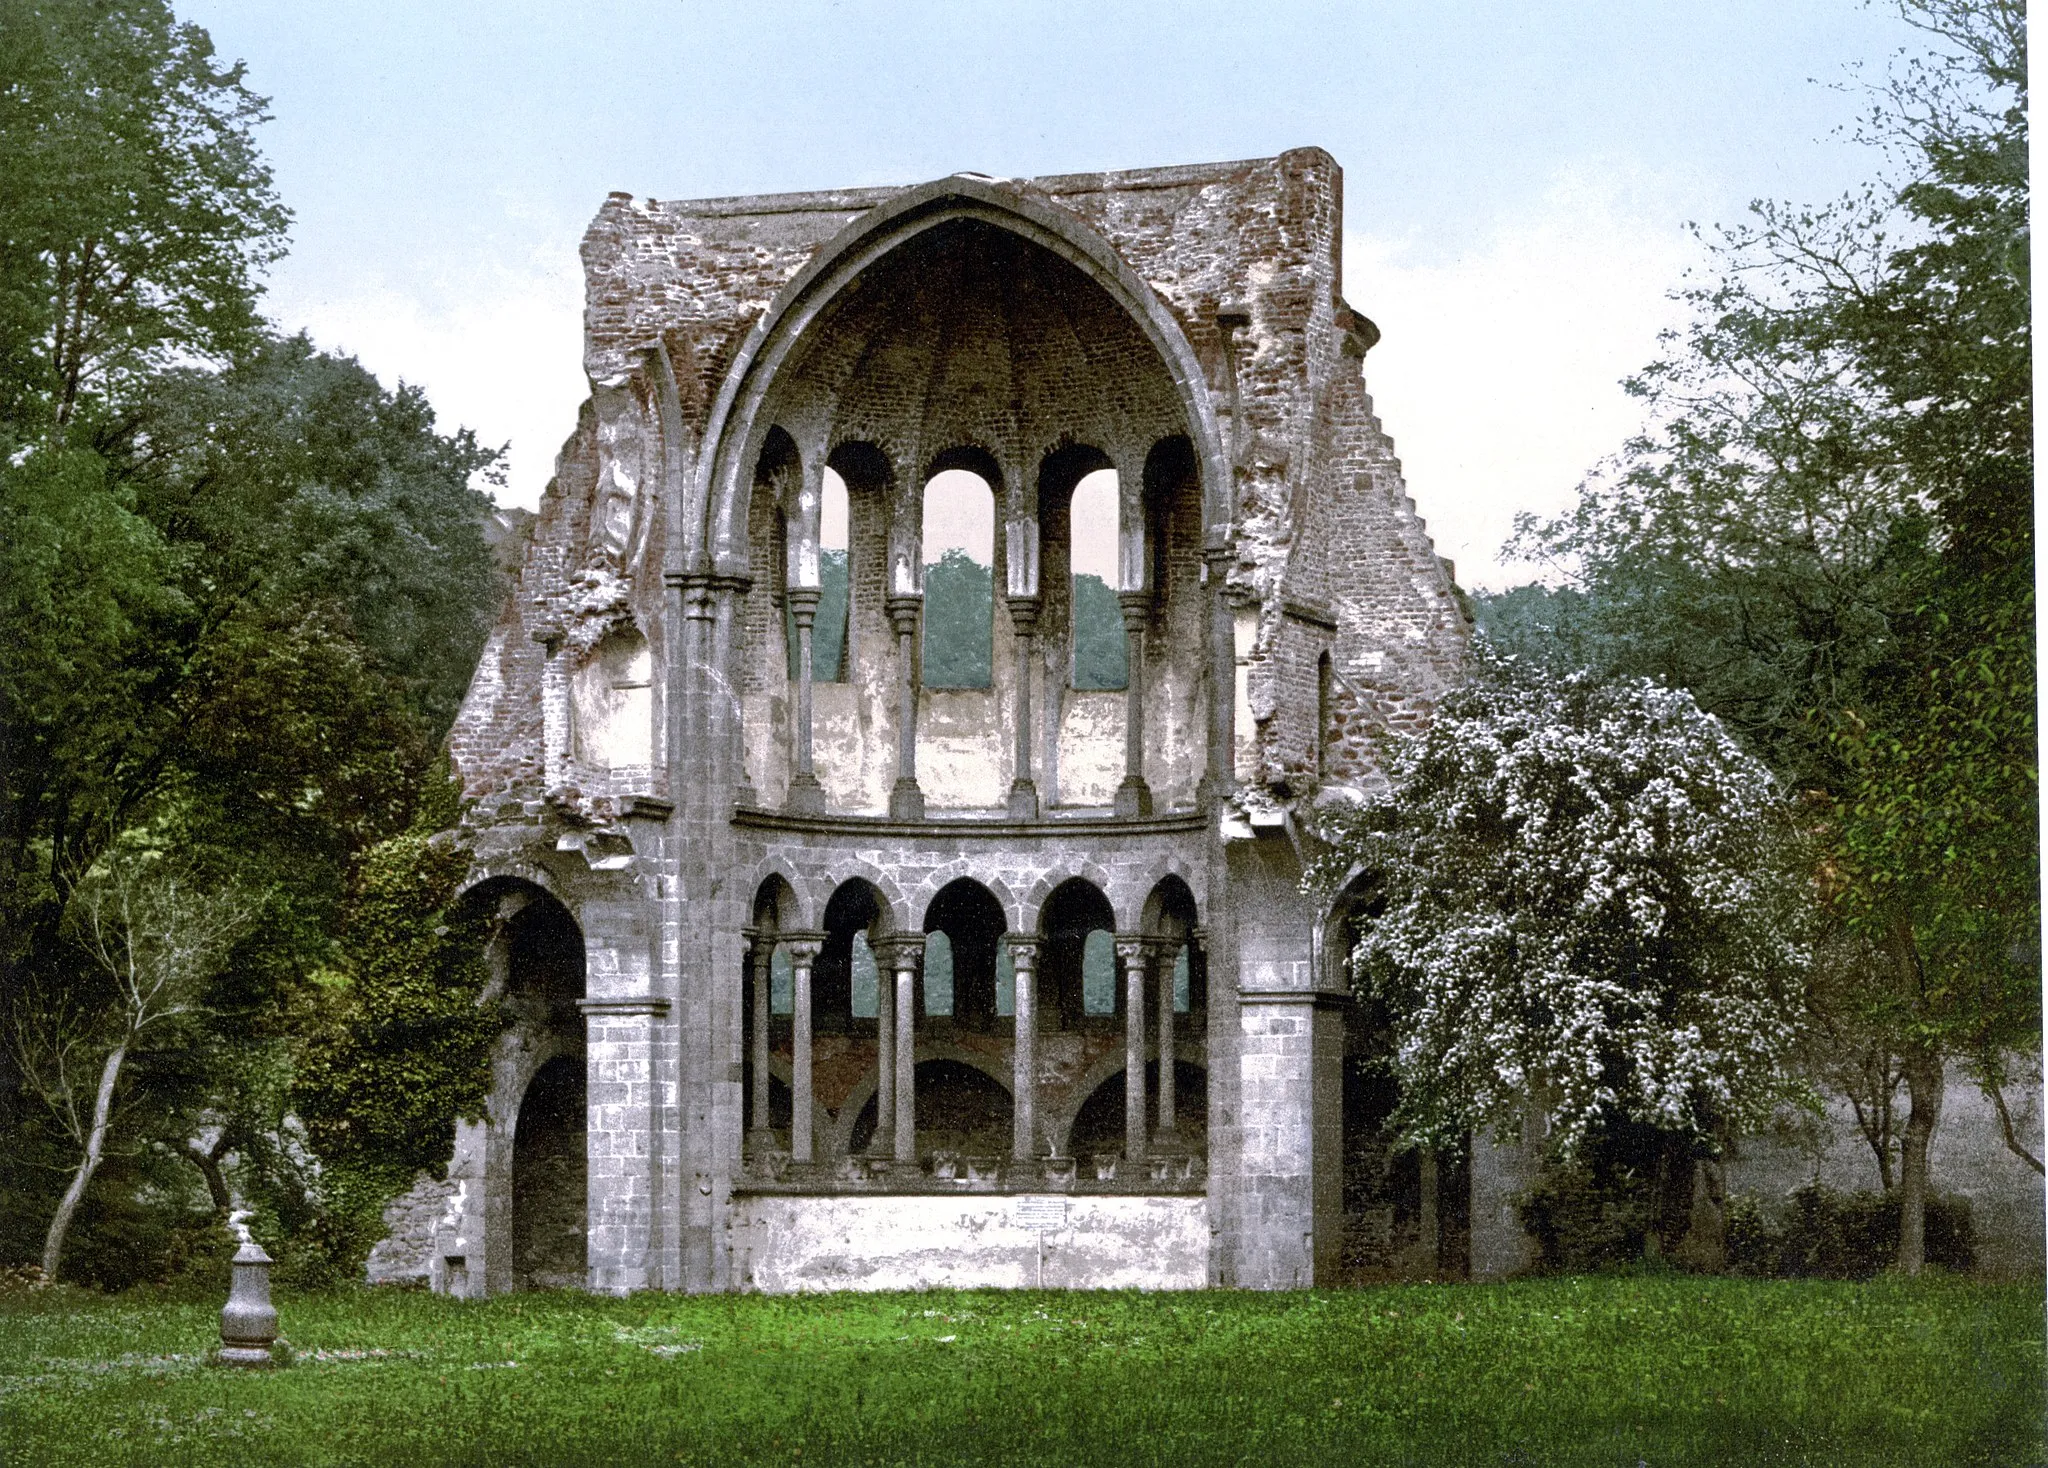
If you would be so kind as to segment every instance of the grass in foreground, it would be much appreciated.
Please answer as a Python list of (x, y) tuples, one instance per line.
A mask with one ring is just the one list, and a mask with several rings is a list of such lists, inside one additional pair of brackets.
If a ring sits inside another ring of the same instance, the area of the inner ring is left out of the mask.
[(54, 1294), (0, 1296), (0, 1453), (9, 1464), (222, 1464), (931, 1463), (1673, 1465), (2041, 1464), (2044, 1317), (2040, 1288), (1932, 1280), (1852, 1285), (1657, 1276), (1276, 1295), (976, 1293), (789, 1298), (529, 1295), (467, 1305), (425, 1295), (367, 1291), (279, 1300), (284, 1332), (302, 1355), (287, 1371), (231, 1374), (201, 1362), (218, 1329), (216, 1308)]

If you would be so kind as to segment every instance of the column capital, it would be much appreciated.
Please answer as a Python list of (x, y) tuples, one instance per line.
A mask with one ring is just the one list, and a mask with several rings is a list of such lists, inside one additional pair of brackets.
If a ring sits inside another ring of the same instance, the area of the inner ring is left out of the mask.
[(1033, 635), (1043, 610), (1043, 596), (1039, 594), (1024, 595), (1008, 595), (1004, 599), (1016, 632), (1023, 636)]
[(793, 962), (800, 960), (807, 964), (817, 957), (828, 937), (823, 931), (793, 930), (780, 933), (776, 939), (777, 943), (788, 948)]
[(679, 593), (682, 599), (686, 618), (693, 620), (709, 620), (713, 617), (714, 586), (715, 579), (708, 571), (697, 570), (686, 572), (664, 572), (664, 582)]
[(883, 964), (893, 970), (917, 966), (922, 960), (926, 938), (922, 933), (892, 933), (870, 941), (878, 964)]
[(1115, 950), (1127, 967), (1139, 965), (1148, 961), (1155, 954), (1157, 940), (1147, 935), (1137, 934), (1116, 934), (1114, 940)]
[(885, 597), (884, 608), (897, 635), (907, 635), (915, 631), (923, 603), (923, 593), (904, 593), (892, 592)]
[(1035, 967), (1044, 940), (1037, 934), (1023, 934), (1007, 933), (1002, 940), (1010, 953), (1014, 965), (1024, 967)]
[(1118, 591), (1117, 600), (1127, 629), (1138, 629), (1152, 616), (1156, 603), (1154, 591), (1147, 589)]
[(794, 619), (799, 628), (809, 628), (814, 624), (817, 610), (822, 598), (822, 589), (818, 587), (791, 586), (784, 589)]

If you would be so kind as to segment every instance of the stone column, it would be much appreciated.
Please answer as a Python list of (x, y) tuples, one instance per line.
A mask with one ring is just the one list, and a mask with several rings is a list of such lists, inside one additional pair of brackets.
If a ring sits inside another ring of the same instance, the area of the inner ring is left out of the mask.
[(1011, 935), (1007, 940), (1015, 975), (1013, 1061), (1013, 1160), (1029, 1164), (1036, 1156), (1038, 1147), (1036, 1093), (1037, 1086), (1035, 969), (1039, 945), (1037, 938)]
[(1153, 595), (1146, 591), (1125, 591), (1117, 594), (1127, 639), (1126, 739), (1125, 750), (1126, 774), (1115, 795), (1115, 814), (1126, 817), (1148, 817), (1152, 811), (1152, 796), (1144, 777), (1144, 736), (1145, 628), (1150, 616)]
[(793, 1161), (800, 1164), (814, 1161), (813, 1128), (812, 1016), (812, 966), (822, 947), (823, 934), (791, 934), (785, 939), (792, 963), (793, 995), (792, 1118), (791, 1149)]
[(775, 1139), (770, 1119), (770, 1026), (772, 1018), (772, 964), (774, 949), (774, 935), (748, 929), (753, 1017), (750, 1040), (752, 1067), (752, 1104), (753, 1123), (748, 1136), (748, 1149), (757, 1157), (773, 1147)]
[(914, 645), (922, 607), (922, 593), (898, 590), (885, 598), (885, 608), (897, 637), (899, 680), (899, 726), (898, 775), (890, 796), (890, 817), (900, 821), (922, 820), (924, 816), (924, 798), (916, 775), (916, 753), (918, 688), (915, 674)]
[(870, 1155), (891, 1158), (894, 1154), (896, 1056), (895, 1051), (895, 1011), (893, 951), (884, 944), (875, 953), (877, 964), (877, 1058), (876, 1129), (869, 1148)]
[(1008, 814), (1013, 820), (1036, 820), (1040, 812), (1038, 792), (1032, 776), (1032, 748), (1035, 738), (1032, 691), (1036, 673), (1036, 626), (1041, 610), (1041, 597), (1034, 595), (1012, 595), (1006, 599), (1016, 633), (1015, 774), (1008, 801)]
[(1168, 943), (1161, 943), (1157, 949), (1158, 1051), (1157, 1139), (1161, 1152), (1175, 1152), (1178, 1146), (1174, 1065), (1175, 1043), (1175, 949)]
[(1126, 1013), (1126, 1158), (1132, 1162), (1140, 1162), (1147, 1156), (1147, 1132), (1145, 1070), (1147, 1039), (1145, 1023), (1145, 982), (1151, 945), (1142, 937), (1118, 936), (1115, 946), (1125, 970)]
[(914, 1065), (916, 976), (924, 942), (922, 935), (904, 935), (894, 940), (888, 948), (895, 975), (895, 1095), (894, 1158), (899, 1161), (916, 1161), (914, 1109), (915, 1105)]
[(812, 645), (816, 613), (823, 592), (815, 586), (791, 586), (786, 592), (798, 637), (798, 673), (794, 736), (795, 770), (790, 780), (786, 809), (795, 814), (821, 814), (825, 806), (823, 791), (813, 769), (813, 690)]
[(655, 1067), (660, 1026), (670, 1007), (667, 998), (643, 995), (614, 998), (584, 998), (579, 1005), (585, 1018), (588, 1125), (586, 1136), (588, 1288), (597, 1293), (621, 1294), (657, 1286), (658, 1147), (656, 1133)]

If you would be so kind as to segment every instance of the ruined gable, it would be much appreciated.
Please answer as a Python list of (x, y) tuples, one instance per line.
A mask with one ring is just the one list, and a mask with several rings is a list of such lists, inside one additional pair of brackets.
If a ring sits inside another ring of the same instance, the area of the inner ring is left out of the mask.
[[(528, 535), (516, 582), (451, 737), (475, 869), (464, 899), (489, 919), (500, 991), (523, 1004), (486, 1121), (464, 1125), (455, 1195), (434, 1194), (429, 1271), (444, 1288), (493, 1290), (562, 1272), (566, 1220), (582, 1219), (589, 1287), (709, 1289), (1029, 1282), (1022, 1198), (1054, 1199), (1075, 1233), (1066, 1283), (1286, 1285), (1331, 1277), (1341, 1231), (1344, 981), (1301, 880), (1295, 808), (1323, 786), (1373, 782), (1372, 733), (1423, 719), (1457, 674), (1468, 627), (1367, 397), (1360, 369), (1378, 331), (1338, 295), (1343, 182), (1328, 154), (1304, 148), (1271, 159), (1021, 181), (964, 174), (918, 186), (681, 202), (610, 195), (585, 236), (587, 401)], [(518, 1117), (545, 1070), (548, 1128)], [(521, 1260), (545, 1236), (547, 1269)]]

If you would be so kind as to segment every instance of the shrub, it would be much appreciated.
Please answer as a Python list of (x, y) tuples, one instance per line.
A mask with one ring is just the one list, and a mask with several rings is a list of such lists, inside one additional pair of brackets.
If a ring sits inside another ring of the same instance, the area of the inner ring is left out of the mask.
[[(1757, 1198), (1744, 1194), (1730, 1201), (1727, 1220), (1728, 1265), (1731, 1272), (1754, 1276), (1866, 1279), (1882, 1272), (1894, 1263), (1898, 1249), (1900, 1206), (1896, 1196), (1866, 1191), (1843, 1192), (1815, 1182), (1792, 1192), (1779, 1210), (1768, 1210)], [(1961, 1273), (1974, 1267), (1974, 1236), (1969, 1200), (1955, 1196), (1930, 1196), (1926, 1209), (1926, 1261)]]

